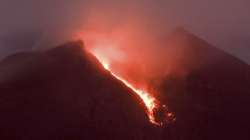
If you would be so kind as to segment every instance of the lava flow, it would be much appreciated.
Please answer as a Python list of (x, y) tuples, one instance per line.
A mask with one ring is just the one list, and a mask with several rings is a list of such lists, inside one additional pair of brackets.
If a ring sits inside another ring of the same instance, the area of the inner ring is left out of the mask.
[[(130, 72), (129, 67), (135, 63), (135, 66), (139, 62), (132, 60), (133, 56), (133, 51), (128, 49), (129, 48), (124, 46), (134, 46), (140, 44), (129, 38), (131, 34), (126, 35), (126, 31), (122, 31), (122, 37), (119, 32), (106, 33), (89, 31), (85, 31), (84, 33), (79, 33), (79, 38), (84, 39), (86, 46), (87, 50), (96, 57), (106, 70), (110, 72), (110, 74), (120, 81), (129, 88), (140, 97), (146, 107), (146, 111), (149, 121), (153, 124), (160, 126), (173, 121), (175, 118), (173, 114), (168, 111), (166, 105), (162, 105), (156, 97), (153, 96), (157, 94), (153, 94), (147, 90), (149, 88), (145, 88), (145, 82), (148, 77), (142, 78), (149, 75), (145, 75), (145, 71), (142, 71), (143, 74), (139, 76), (142, 79), (138, 81), (130, 77), (134, 76), (137, 77), (137, 74), (133, 75), (133, 74), (129, 76)], [(139, 66), (138, 71), (143, 70)], [(134, 47), (129, 47), (132, 48)]]
[[(101, 63), (105, 69), (109, 71), (112, 75), (122, 82), (129, 88), (135, 92), (143, 101), (147, 109), (147, 114), (150, 122), (153, 124), (160, 126), (162, 126), (162, 125), (170, 120), (170, 118), (173, 118), (173, 114), (168, 112), (165, 105), (160, 106), (157, 99), (151, 95), (153, 95), (154, 94), (150, 94), (148, 91), (136, 88), (126, 80), (123, 78), (114, 73), (110, 68), (109, 63), (105, 62), (106, 61), (99, 56), (95, 54), (94, 54), (96, 57)], [(157, 119), (156, 117), (157, 115)]]
[(149, 116), (150, 122), (152, 122), (154, 124), (158, 124), (155, 119), (154, 116), (153, 110), (158, 106), (156, 102), (156, 99), (154, 97), (150, 96), (150, 94), (146, 91), (138, 89), (137, 89), (127, 81), (121, 77), (112, 72), (109, 67), (109, 64), (101, 61), (101, 62), (106, 70), (110, 71), (111, 74), (119, 80), (123, 82), (126, 86), (133, 90), (134, 92), (138, 94), (143, 101), (147, 108), (148, 114), (148, 118)]

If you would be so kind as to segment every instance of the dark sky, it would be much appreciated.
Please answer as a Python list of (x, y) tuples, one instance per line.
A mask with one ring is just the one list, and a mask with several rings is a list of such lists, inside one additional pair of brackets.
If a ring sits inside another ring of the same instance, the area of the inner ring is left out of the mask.
[(71, 33), (84, 27), (86, 23), (95, 21), (95, 14), (101, 15), (101, 20), (105, 21), (102, 26), (108, 30), (109, 28), (123, 24), (128, 21), (144, 19), (142, 23), (146, 23), (151, 25), (152, 30), (161, 31), (172, 28), (176, 26), (182, 26), (193, 33), (213, 44), (231, 53), (245, 61), (250, 63), (250, 0), (157, 0), (100, 0), (16, 0), (0, 0), (0, 56), (8, 55), (17, 51), (38, 48), (48, 42), (52, 44), (59, 43), (63, 40), (68, 38)]

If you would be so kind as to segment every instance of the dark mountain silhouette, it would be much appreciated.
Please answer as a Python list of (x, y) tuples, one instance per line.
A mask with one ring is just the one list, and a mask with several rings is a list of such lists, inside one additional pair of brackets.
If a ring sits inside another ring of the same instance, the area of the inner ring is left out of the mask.
[(199, 38), (183, 29), (178, 29), (170, 35), (165, 44), (174, 44), (177, 42), (181, 42), (181, 44), (177, 46), (182, 53), (182, 59), (177, 60), (178, 68), (183, 72), (180, 74), (173, 72), (164, 78), (165, 79), (161, 87), (161, 94), (160, 99), (162, 99), (176, 115), (177, 120), (173, 129), (172, 134), (176, 139), (203, 140), (209, 139), (218, 140), (224, 139), (228, 140), (239, 139), (250, 139), (250, 112), (249, 108), (250, 104), (250, 71), (249, 66), (240, 60), (211, 45)]
[(0, 139), (9, 140), (28, 140), (83, 139), (153, 139), (156, 135), (150, 135), (157, 132), (154, 128), (148, 121), (144, 106), (142, 102), (131, 90), (127, 88), (120, 82), (113, 78), (109, 72), (103, 69), (100, 63), (91, 55), (84, 50), (81, 42), (72, 42), (48, 51), (42, 52), (20, 53), (6, 58), (0, 64), (0, 110), (1, 114), (0, 119)]
[(85, 51), (81, 42), (72, 42), (44, 52), (35, 52), (19, 53), (8, 57), (0, 62), (0, 139), (9, 140), (53, 140), (58, 139), (62, 140), (75, 139), (110, 139), (161, 140), (165, 139), (170, 140), (221, 140), (250, 139), (249, 133), (250, 129), (250, 111), (248, 108), (250, 105), (250, 67), (246, 64), (234, 57), (222, 51), (182, 29), (178, 29), (171, 34), (166, 39), (166, 46), (174, 46), (175, 49), (170, 49), (166, 52), (166, 56), (174, 52), (180, 56), (172, 59), (176, 67), (166, 76), (160, 86), (155, 87), (159, 92), (159, 98), (175, 115), (177, 119), (175, 122), (160, 128), (149, 123), (142, 101), (129, 89), (116, 79), (107, 71), (100, 64), (95, 57)]

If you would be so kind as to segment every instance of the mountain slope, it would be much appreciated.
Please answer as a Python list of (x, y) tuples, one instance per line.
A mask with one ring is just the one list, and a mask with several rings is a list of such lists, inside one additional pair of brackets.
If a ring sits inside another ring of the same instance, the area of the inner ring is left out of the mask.
[(167, 45), (171, 44), (177, 46), (182, 53), (181, 58), (175, 63), (179, 63), (178, 68), (186, 74), (181, 74), (173, 72), (166, 76), (161, 88), (161, 95), (160, 99), (167, 104), (176, 115), (177, 119), (173, 133), (173, 136), (180, 135), (180, 139), (188, 139), (192, 140), (197, 139), (228, 139), (249, 139), (250, 121), (250, 111), (248, 108), (250, 105), (250, 74), (249, 65), (215, 47), (200, 39), (194, 35), (182, 29), (178, 29), (170, 35), (166, 41)]
[(111, 76), (110, 73), (103, 69), (100, 63), (91, 55), (84, 50), (81, 42), (72, 42), (44, 52), (22, 53), (8, 57), (0, 63), (0, 110), (1, 114), (0, 119), (0, 138), (7, 140), (19, 140), (23, 139), (28, 140), (40, 140), (71, 139), (153, 139), (149, 136), (154, 136), (153, 127), (148, 121), (145, 111), (143, 103), (133, 92)]

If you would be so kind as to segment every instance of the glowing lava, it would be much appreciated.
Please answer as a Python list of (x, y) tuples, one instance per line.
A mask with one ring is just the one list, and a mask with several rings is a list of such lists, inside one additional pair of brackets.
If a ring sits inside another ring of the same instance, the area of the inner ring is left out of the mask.
[(141, 89), (137, 89), (131, 84), (127, 81), (121, 77), (114, 73), (112, 71), (109, 66), (109, 63), (105, 62), (103, 58), (102, 60), (101, 57), (97, 55), (94, 54), (101, 63), (105, 69), (109, 71), (112, 75), (122, 82), (129, 88), (133, 90), (133, 91), (139, 95), (139, 96), (143, 101), (147, 109), (147, 112), (150, 122), (156, 125), (162, 125), (162, 123), (157, 122), (154, 115), (154, 111), (157, 110), (157, 109), (159, 106), (156, 99), (150, 95), (153, 95), (151, 94), (150, 93), (146, 91)]
[[(145, 105), (148, 118), (151, 123), (160, 126), (170, 122), (175, 119), (173, 113), (169, 112), (166, 106), (161, 104), (153, 95), (156, 95), (151, 93), (147, 90), (149, 88), (143, 88), (143, 84), (135, 81), (129, 82), (129, 75), (126, 71), (130, 64), (134, 63), (132, 59), (131, 61), (131, 56), (127, 49), (128, 48), (124, 46), (133, 46), (133, 41), (127, 39), (123, 36), (125, 38), (119, 38), (120, 36), (116, 34), (112, 35), (102, 34), (98, 32), (89, 32), (78, 35), (83, 39), (85, 43), (87, 50), (96, 57), (106, 70), (110, 72), (110, 74), (123, 83), (141, 98)], [(123, 65), (117, 69), (118, 64)], [(122, 70), (124, 67), (124, 71)], [(138, 83), (138, 85), (134, 84)]]

